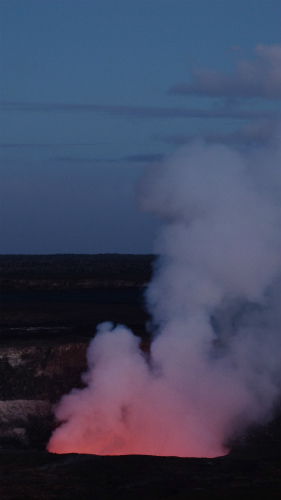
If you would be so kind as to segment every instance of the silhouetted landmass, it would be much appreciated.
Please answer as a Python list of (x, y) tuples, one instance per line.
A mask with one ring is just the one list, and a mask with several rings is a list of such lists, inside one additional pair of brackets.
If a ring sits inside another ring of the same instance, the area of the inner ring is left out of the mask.
[(0, 281), (1, 303), (0, 340), (31, 338), (56, 338), (66, 336), (67, 340), (71, 337), (88, 338), (92, 337), (98, 323), (105, 321), (127, 325), (138, 335), (145, 335), (145, 324), (149, 318), (145, 308), (144, 292), (146, 284), (150, 282), (155, 255), (136, 255), (100, 254), (98, 255), (0, 255)]
[(19, 288), (44, 287), (52, 286), (51, 281), (55, 282), (54, 286), (62, 288), (72, 286), (88, 286), (84, 282), (86, 279), (93, 286), (98, 285), (109, 286), (119, 286), (142, 285), (150, 280), (151, 276), (152, 264), (155, 259), (155, 255), (106, 254), (85, 255), (57, 254), (59, 255), (0, 255), (0, 288), (5, 289), (10, 288), (14, 289)]

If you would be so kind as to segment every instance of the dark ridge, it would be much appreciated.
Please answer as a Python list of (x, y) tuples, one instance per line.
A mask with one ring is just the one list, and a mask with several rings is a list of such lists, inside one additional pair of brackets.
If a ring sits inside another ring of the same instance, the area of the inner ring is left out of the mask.
[(0, 273), (1, 279), (30, 278), (34, 277), (47, 279), (52, 278), (94, 278), (99, 277), (111, 279), (116, 278), (122, 278), (124, 274), (129, 278), (137, 278), (144, 282), (150, 279), (151, 273), (151, 266), (156, 256), (149, 254), (142, 255), (126, 254), (54, 254), (50, 255), (0, 255)]

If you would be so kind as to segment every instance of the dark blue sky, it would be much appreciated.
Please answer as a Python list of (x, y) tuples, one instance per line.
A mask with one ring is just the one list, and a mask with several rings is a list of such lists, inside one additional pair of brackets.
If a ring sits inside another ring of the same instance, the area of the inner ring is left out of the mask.
[(280, 116), (281, 78), (281, 2), (277, 0), (94, 0), (57, 0), (25, 1), (1, 0), (0, 5), (1, 29), (1, 253), (90, 253), (105, 252), (144, 253), (152, 251), (157, 222), (139, 211), (136, 200), (136, 185), (145, 167), (195, 137), (202, 136), (209, 142), (221, 142), (237, 147), (257, 147), (267, 141)]

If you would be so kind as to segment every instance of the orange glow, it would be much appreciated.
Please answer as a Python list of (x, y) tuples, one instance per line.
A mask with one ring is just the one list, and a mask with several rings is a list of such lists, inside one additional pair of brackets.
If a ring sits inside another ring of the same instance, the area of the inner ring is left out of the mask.
[[(79, 422), (73, 427), (73, 422), (64, 423), (61, 427), (57, 428), (50, 440), (47, 448), (49, 452), (61, 454), (73, 453), (103, 455), (143, 455), (166, 456), (191, 457), (212, 457), (221, 456), (227, 454), (228, 450), (217, 443), (215, 439), (211, 440), (207, 433), (200, 436), (200, 430), (194, 429), (188, 433), (186, 429), (180, 430), (177, 426), (177, 422), (167, 422), (167, 428), (161, 428), (161, 422), (157, 428), (157, 422), (152, 420), (144, 425), (138, 426), (136, 422), (133, 422), (137, 429), (133, 429), (130, 424), (126, 425), (119, 423), (110, 429), (106, 427), (102, 428), (98, 425), (89, 427), (85, 422)], [(173, 424), (175, 427), (173, 431)]]
[[(161, 343), (157, 348), (159, 341), (154, 341), (151, 353), (150, 364), (139, 347), (140, 340), (124, 327), (119, 327), (112, 331), (106, 331), (94, 338), (88, 350), (88, 360), (89, 368), (83, 379), (87, 386), (82, 390), (75, 389), (69, 394), (63, 397), (55, 410), (57, 420), (60, 424), (53, 433), (47, 447), (48, 451), (61, 454), (68, 453), (81, 453), (101, 455), (127, 455), (132, 454), (162, 456), (195, 457), (213, 457), (225, 455), (228, 451), (222, 444), (226, 433), (225, 418), (235, 401), (230, 402), (224, 387), (226, 407), (221, 406), (223, 386), (219, 384), (219, 379), (212, 380), (208, 386), (205, 376), (206, 387), (202, 385), (199, 375), (203, 373), (203, 368), (191, 366), (195, 376), (187, 369), (183, 376), (178, 370), (172, 371), (170, 366), (166, 363), (167, 374), (152, 368), (152, 358), (160, 358), (155, 349), (162, 353)], [(169, 360), (173, 354), (169, 348)], [(220, 404), (220, 412), (216, 412)]]
[[(138, 440), (131, 440), (129, 435), (125, 443), (118, 434), (114, 435), (114, 431), (109, 437), (101, 436), (93, 443), (90, 440), (87, 444), (85, 441), (72, 443), (70, 439), (68, 443), (57, 441), (53, 444), (51, 440), (47, 448), (49, 452), (59, 454), (77, 453), (78, 454), (91, 454), (103, 456), (139, 455), (167, 456), (190, 457), (194, 457), (201, 458), (203, 453), (198, 453), (195, 449), (191, 447), (190, 450), (184, 449), (181, 450), (181, 446), (172, 446), (174, 445), (159, 447), (152, 442), (148, 444), (147, 439), (142, 439), (141, 435)], [(218, 456), (222, 456), (227, 454), (229, 450), (225, 449), (221, 449), (216, 452), (208, 452), (203, 455), (205, 457), (213, 458)]]

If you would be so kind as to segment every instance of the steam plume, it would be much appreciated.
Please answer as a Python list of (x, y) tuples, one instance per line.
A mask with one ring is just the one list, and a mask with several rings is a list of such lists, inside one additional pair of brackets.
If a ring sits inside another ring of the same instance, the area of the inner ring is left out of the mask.
[(140, 351), (139, 340), (124, 326), (113, 327), (110, 323), (101, 324), (88, 349), (88, 370), (83, 379), (87, 386), (82, 390), (75, 390), (63, 397), (56, 410), (56, 417), (62, 424), (55, 431), (48, 445), (50, 451), (60, 453), (71, 452), (101, 454), (143, 454), (209, 457), (227, 453), (227, 441), (251, 424), (262, 423), (271, 418), (280, 399), (281, 385), (281, 168), (280, 146), (273, 139), (269, 147), (257, 151), (239, 152), (220, 145), (209, 146), (200, 141), (183, 148), (160, 164), (150, 167), (140, 187), (140, 201), (142, 208), (162, 218), (164, 225), (156, 244), (156, 251), (160, 255), (152, 281), (147, 290), (147, 303), (152, 316), (153, 338), (149, 358)]

